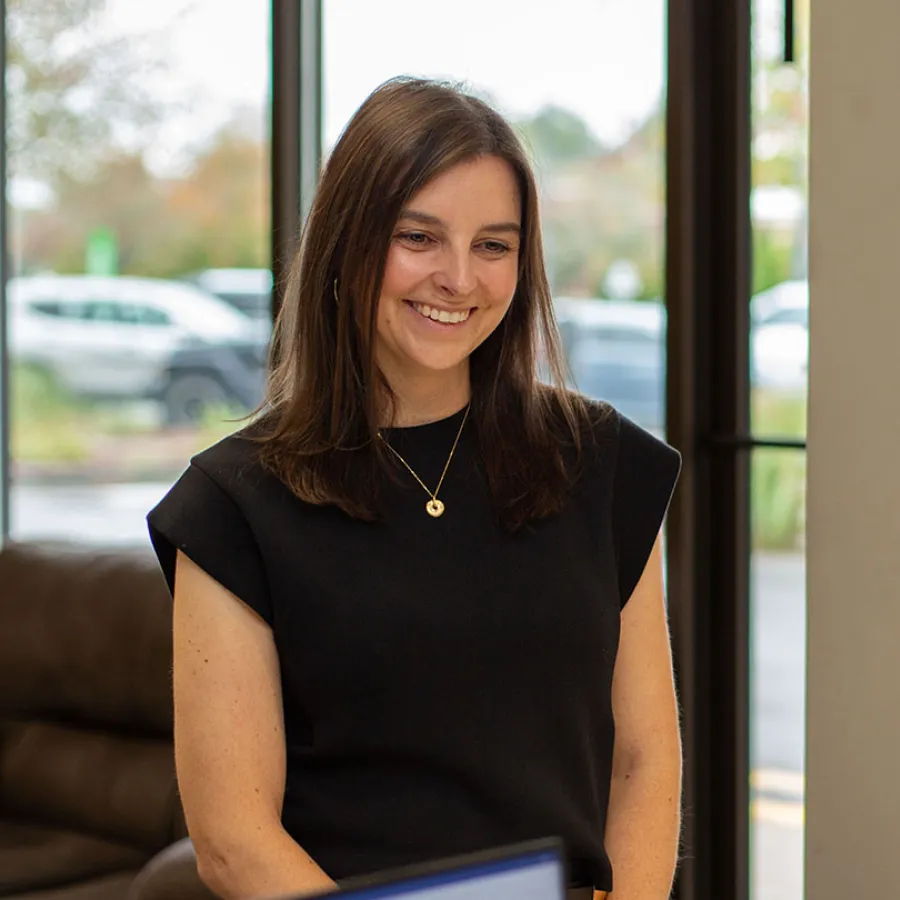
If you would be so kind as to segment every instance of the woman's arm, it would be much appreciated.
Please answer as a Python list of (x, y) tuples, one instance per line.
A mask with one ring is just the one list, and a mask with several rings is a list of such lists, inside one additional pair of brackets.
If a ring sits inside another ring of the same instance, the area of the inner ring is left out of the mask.
[(606, 832), (606, 847), (612, 863), (614, 887), (609, 900), (666, 900), (670, 895), (677, 859), (680, 829), (681, 745), (664, 595), (661, 540), (658, 536), (641, 578), (622, 613), (620, 644), (614, 672), (612, 698), (616, 729), (610, 803)]
[(188, 828), (195, 847), (201, 878), (215, 893), (228, 900), (243, 900), (331, 888), (335, 884), (282, 828), (281, 817), (285, 779), (286, 758), (279, 665), (271, 628), (253, 611), (179, 551), (174, 592), (174, 690), (176, 771)]

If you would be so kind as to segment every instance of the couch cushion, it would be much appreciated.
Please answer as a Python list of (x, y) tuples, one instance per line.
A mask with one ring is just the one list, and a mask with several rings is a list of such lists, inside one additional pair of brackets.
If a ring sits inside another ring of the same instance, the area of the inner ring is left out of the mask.
[(34, 826), (7, 820), (0, 820), (0, 896), (60, 886), (116, 873), (133, 872), (141, 868), (148, 858), (146, 852), (126, 845), (80, 834)]
[(83, 831), (146, 848), (148, 852), (156, 852), (181, 836), (180, 807), (177, 795), (172, 742), (162, 738), (137, 738), (40, 722), (7, 722), (0, 726), (0, 809), (51, 826)]
[[(128, 871), (127, 873), (112, 875), (51, 889), (12, 895), (4, 895), (4, 900), (124, 900), (137, 873)], [(176, 896), (171, 896), (166, 900), (181, 900)]]
[(0, 552), (0, 714), (67, 719), (93, 725), (172, 735), (170, 672), (172, 656), (171, 625), (171, 599), (152, 551), (102, 551), (62, 544), (34, 544), (10, 542)]

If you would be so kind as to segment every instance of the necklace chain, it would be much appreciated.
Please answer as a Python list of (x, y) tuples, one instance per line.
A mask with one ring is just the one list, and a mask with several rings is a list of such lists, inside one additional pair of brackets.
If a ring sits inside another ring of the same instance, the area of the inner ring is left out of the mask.
[(440, 490), (455, 452), (469, 414), (471, 403), (466, 408), (463, 418), (454, 441), (435, 490), (431, 491), (401, 454), (384, 438), (383, 434), (379, 430), (378, 435), (382, 442), (395, 456), (409, 472), (428, 495), (430, 499), (426, 505), (426, 511), (434, 518), (440, 517), (444, 511), (445, 507), (442, 501), (438, 500), (437, 494)]

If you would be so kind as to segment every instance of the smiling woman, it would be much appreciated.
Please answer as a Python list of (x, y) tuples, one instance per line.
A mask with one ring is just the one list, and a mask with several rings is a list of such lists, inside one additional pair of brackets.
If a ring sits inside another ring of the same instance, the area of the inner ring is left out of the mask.
[[(509, 124), (483, 101), (431, 81), (396, 78), (373, 93), (350, 122), (325, 167), (275, 331), (276, 362), (270, 381), (261, 459), (298, 496), (315, 503), (334, 503), (349, 513), (370, 520), (377, 518), (379, 475), (390, 467), (391, 454), (375, 437), (380, 428), (422, 424), (454, 414), (470, 401), (473, 427), (485, 438), (484, 466), (504, 522), (514, 527), (559, 509), (571, 477), (562, 457), (563, 444), (578, 446), (587, 414), (583, 401), (560, 388), (549, 390), (532, 377), (540, 344), (557, 386), (564, 383), (558, 338), (544, 266), (536, 184), (524, 150)], [(441, 313), (469, 313), (464, 322), (440, 324)]]
[(417, 424), (416, 417), (437, 418), (464, 406), (470, 394), (468, 359), (499, 325), (512, 303), (518, 276), (521, 201), (514, 171), (506, 161), (490, 155), (456, 165), (436, 177), (410, 199), (410, 208), (402, 210), (389, 248), (378, 308), (375, 359), (398, 401), (394, 424)]
[(558, 339), (545, 275), (534, 177), (513, 130), (490, 106), (450, 85), (398, 78), (377, 89), (354, 115), (326, 165), (278, 317), (267, 398), (252, 424), (200, 454), (149, 517), (150, 534), (175, 600), (174, 678), (178, 783), (203, 878), (222, 897), (262, 897), (328, 888), (347, 877), (555, 834), (565, 840), (572, 889), (610, 891), (614, 877), (623, 895), (664, 900), (671, 886), (679, 828), (680, 748), (663, 591), (659, 532), (679, 471), (679, 454), (611, 408), (538, 379), (538, 346), (559, 377)]

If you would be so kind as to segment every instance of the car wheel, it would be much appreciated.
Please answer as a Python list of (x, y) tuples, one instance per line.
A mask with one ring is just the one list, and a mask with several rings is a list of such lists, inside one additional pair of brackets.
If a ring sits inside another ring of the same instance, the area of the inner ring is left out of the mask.
[(207, 410), (214, 407), (226, 407), (231, 405), (231, 399), (222, 384), (212, 376), (200, 373), (191, 373), (174, 376), (163, 394), (163, 400), (167, 424), (172, 425), (197, 424)]

